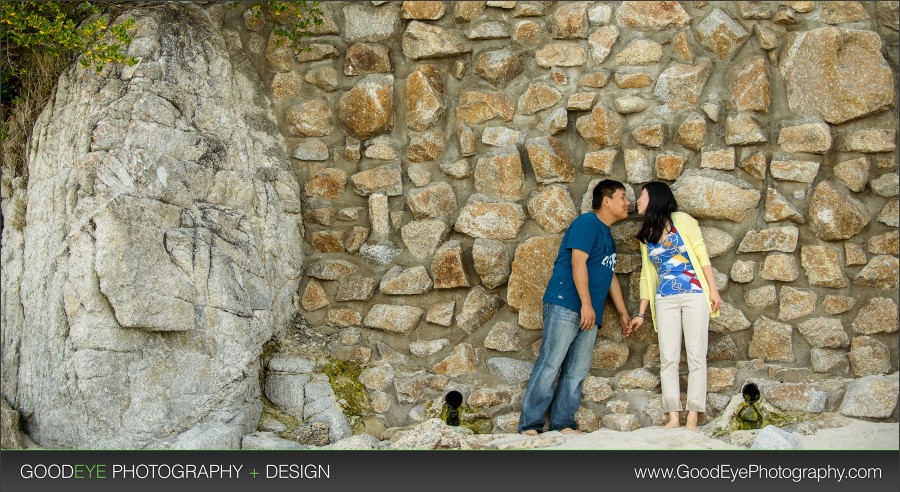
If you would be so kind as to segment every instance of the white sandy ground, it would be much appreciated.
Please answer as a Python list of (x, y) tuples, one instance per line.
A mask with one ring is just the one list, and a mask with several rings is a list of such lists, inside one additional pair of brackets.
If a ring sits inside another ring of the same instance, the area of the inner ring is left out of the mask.
[[(692, 450), (715, 449), (748, 449), (700, 433), (688, 431), (683, 428), (667, 429), (658, 426), (643, 428), (629, 432), (623, 432), (605, 429), (579, 435), (566, 435), (556, 431), (542, 433), (537, 437), (530, 437), (517, 434), (507, 434), (495, 435), (496, 439), (487, 441), (492, 446), (501, 449), (548, 449), (641, 450)], [(799, 450), (900, 450), (900, 423), (869, 422), (832, 414), (821, 416), (820, 427), (813, 435), (794, 434), (799, 440)], [(27, 449), (41, 449), (26, 434), (22, 434)]]
[[(493, 443), (502, 445), (508, 443), (511, 447), (522, 448), (525, 441), (531, 439), (538, 441), (548, 440), (541, 444), (535, 442), (533, 447), (544, 449), (614, 449), (643, 450), (664, 449), (669, 450), (692, 449), (747, 449), (682, 428), (676, 429), (664, 429), (660, 427), (648, 427), (629, 432), (622, 432), (606, 429), (580, 435), (565, 435), (555, 431), (543, 433), (537, 438), (516, 435), (499, 439)], [(843, 425), (831, 428), (819, 428), (814, 435), (793, 434), (800, 440), (799, 449), (806, 450), (895, 450), (900, 449), (900, 423), (877, 423), (845, 418), (838, 423)]]

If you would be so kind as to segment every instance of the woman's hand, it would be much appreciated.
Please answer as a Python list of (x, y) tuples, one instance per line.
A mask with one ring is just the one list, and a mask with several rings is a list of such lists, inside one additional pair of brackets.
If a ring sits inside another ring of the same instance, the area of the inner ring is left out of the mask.
[(624, 332), (624, 336), (627, 337), (642, 325), (644, 321), (644, 316), (637, 316), (633, 318), (629, 324), (628, 327)]
[(717, 289), (711, 289), (710, 293), (709, 298), (711, 305), (711, 313), (717, 313), (723, 302), (719, 293)]

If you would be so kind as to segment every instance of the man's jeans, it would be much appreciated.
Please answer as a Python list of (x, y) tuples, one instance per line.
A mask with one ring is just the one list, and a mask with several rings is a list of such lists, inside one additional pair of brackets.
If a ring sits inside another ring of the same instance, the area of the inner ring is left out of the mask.
[[(519, 421), (519, 432), (534, 429), (542, 432), (544, 425), (544, 413), (550, 408), (550, 430), (576, 429), (574, 415), (578, 408), (581, 400), (582, 382), (589, 372), (593, 349), (598, 330), (596, 325), (586, 332), (579, 327), (580, 313), (554, 304), (543, 303), (543, 337), (539, 354), (529, 380)], [(559, 381), (554, 393), (554, 386), (558, 375)]]

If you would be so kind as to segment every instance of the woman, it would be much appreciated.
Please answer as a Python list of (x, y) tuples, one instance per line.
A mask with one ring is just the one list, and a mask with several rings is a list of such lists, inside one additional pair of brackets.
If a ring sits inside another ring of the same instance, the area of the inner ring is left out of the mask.
[(643, 218), (643, 224), (636, 237), (640, 243), (642, 258), (642, 270), (640, 282), (640, 307), (629, 326), (629, 334), (643, 325), (648, 305), (658, 334), (661, 367), (662, 407), (670, 419), (664, 428), (677, 428), (679, 424), (679, 413), (682, 409), (679, 384), (680, 347), (683, 332), (689, 368), (686, 429), (697, 432), (698, 413), (705, 411), (706, 397), (706, 363), (709, 316), (716, 317), (722, 301), (717, 289), (706, 248), (697, 221), (685, 213), (677, 211), (677, 202), (670, 188), (662, 182), (650, 182), (645, 185), (637, 202), (637, 211)]

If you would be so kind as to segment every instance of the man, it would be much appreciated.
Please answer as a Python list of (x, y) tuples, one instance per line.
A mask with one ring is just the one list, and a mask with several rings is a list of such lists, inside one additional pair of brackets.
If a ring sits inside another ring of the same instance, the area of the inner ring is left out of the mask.
[[(519, 422), (519, 432), (533, 437), (543, 430), (545, 412), (550, 408), (550, 429), (569, 434), (579, 434), (574, 417), (581, 400), (582, 382), (589, 372), (593, 349), (607, 294), (611, 297), (620, 317), (620, 322), (624, 333), (630, 321), (620, 285), (614, 273), (616, 250), (609, 226), (627, 217), (629, 204), (623, 183), (606, 179), (597, 184), (592, 195), (592, 212), (582, 214), (571, 223), (562, 240), (551, 277), (543, 298), (543, 338), (540, 351), (527, 386)], [(559, 381), (554, 390), (558, 375)]]

